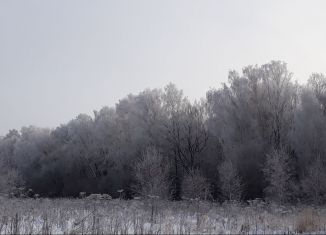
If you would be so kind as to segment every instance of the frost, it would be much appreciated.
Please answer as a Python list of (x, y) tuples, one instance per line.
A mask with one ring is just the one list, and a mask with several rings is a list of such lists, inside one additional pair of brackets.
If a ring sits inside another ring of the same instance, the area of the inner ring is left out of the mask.
[(98, 234), (228, 234), (290, 234), (294, 233), (325, 234), (326, 230), (326, 208), (322, 207), (316, 208), (304, 206), (291, 207), (265, 203), (258, 200), (243, 204), (236, 202), (220, 204), (202, 201), (189, 201), (175, 202), (160, 200), (126, 200), (95, 201), (76, 199), (72, 200), (64, 199), (49, 200), (45, 199), (26, 199), (22, 200), (1, 198), (0, 203), (0, 234)]

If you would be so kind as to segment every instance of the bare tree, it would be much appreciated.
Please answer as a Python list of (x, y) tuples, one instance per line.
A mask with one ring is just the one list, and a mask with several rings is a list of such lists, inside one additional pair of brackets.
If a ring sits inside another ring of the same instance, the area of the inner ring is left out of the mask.
[(180, 198), (181, 192), (181, 175), (184, 170), (188, 175), (200, 165), (199, 157), (205, 148), (208, 140), (208, 133), (204, 121), (204, 106), (197, 103), (191, 104), (187, 98), (183, 97), (182, 91), (177, 89), (174, 84), (170, 84), (165, 87), (165, 91), (163, 95), (163, 107), (167, 116), (166, 121), (164, 124), (166, 136), (166, 138), (174, 166), (174, 184), (175, 198)]
[(168, 134), (167, 136), (168, 140), (171, 145), (177, 157), (178, 162), (188, 174), (197, 167), (199, 163), (198, 158), (201, 152), (205, 149), (208, 137), (208, 133), (205, 126), (204, 121), (204, 111), (203, 107), (196, 103), (194, 104), (186, 103), (183, 109), (178, 111), (178, 117), (171, 117), (170, 124), (172, 125), (166, 125), (167, 130)]

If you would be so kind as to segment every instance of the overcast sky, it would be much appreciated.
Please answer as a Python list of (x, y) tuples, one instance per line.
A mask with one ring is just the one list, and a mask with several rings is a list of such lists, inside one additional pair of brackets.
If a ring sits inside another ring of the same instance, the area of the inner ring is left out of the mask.
[(111, 1), (63, 1), (55, 0), (23, 1), (0, 0), (0, 135), (4, 135), (10, 129), (18, 129), (26, 125), (34, 125), (42, 127), (54, 127), (75, 117), (80, 113), (92, 114), (92, 110), (97, 110), (106, 105), (112, 106), (120, 99), (129, 93), (137, 93), (146, 88), (164, 87), (168, 82), (174, 82), (189, 98), (199, 98), (205, 96), (205, 92), (211, 87), (217, 87), (226, 80), (229, 69), (241, 70), (245, 65), (266, 63), (272, 60), (284, 60), (294, 74), (294, 78), (303, 84), (311, 72), (326, 72), (326, 1), (275, 0), (271, 1), (256, 0), (176, 1), (152, 1), (121, 0)]

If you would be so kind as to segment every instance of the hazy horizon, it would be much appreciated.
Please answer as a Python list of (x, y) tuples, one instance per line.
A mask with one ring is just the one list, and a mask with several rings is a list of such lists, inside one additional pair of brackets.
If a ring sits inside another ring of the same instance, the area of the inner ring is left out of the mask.
[(104, 106), (111, 106), (130, 93), (137, 93), (147, 88), (162, 88), (170, 82), (175, 83), (190, 98), (202, 98), (210, 87), (219, 87), (222, 82), (226, 82), (229, 69), (235, 69), (240, 72), (244, 66), (267, 63), (272, 60), (280, 60), (286, 62), (290, 71), (294, 73), (294, 79), (303, 84), (312, 72), (326, 73), (325, 63), (326, 59), (326, 29), (323, 24), (326, 20), (325, 1), (263, 1), (257, 0), (241, 1), (73, 1), (0, 1), (0, 101), (1, 111), (0, 136), (4, 135), (11, 129), (19, 129), (23, 126), (33, 125), (53, 128), (74, 118), (80, 113), (90, 114)]

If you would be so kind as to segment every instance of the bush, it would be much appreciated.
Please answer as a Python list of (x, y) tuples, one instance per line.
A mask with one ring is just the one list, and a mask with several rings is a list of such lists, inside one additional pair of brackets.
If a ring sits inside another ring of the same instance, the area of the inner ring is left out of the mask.
[(210, 195), (210, 185), (207, 180), (201, 173), (199, 170), (193, 170), (183, 178), (182, 185), (182, 194), (184, 198), (195, 199), (202, 199), (206, 200)]

